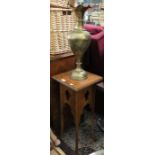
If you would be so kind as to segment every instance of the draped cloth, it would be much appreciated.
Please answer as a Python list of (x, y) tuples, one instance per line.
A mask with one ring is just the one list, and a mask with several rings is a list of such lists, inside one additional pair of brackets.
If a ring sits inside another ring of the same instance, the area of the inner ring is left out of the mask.
[(85, 53), (83, 57), (83, 68), (88, 71), (102, 76), (104, 75), (104, 27), (92, 25), (91, 24), (87, 24), (83, 26), (86, 30), (90, 32), (91, 36), (91, 43), (89, 47)]

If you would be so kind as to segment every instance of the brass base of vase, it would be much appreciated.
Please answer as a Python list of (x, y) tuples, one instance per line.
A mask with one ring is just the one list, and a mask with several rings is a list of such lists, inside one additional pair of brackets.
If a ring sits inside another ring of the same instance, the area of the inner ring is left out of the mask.
[(79, 80), (83, 80), (87, 79), (88, 76), (86, 71), (81, 68), (81, 64), (83, 64), (81, 62), (77, 62), (76, 65), (77, 65), (76, 69), (74, 69), (71, 73), (70, 77), (72, 78), (70, 79), (81, 81)]
[(71, 77), (70, 75), (71, 79), (81, 81), (79, 80), (83, 80), (87, 79), (88, 75), (87, 77), (87, 72), (82, 69), (78, 70), (76, 69), (71, 72)]

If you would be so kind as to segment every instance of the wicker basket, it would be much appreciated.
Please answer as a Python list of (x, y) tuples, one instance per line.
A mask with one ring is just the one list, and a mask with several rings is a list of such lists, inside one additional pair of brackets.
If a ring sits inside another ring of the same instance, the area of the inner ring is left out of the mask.
[(50, 3), (51, 7), (55, 7), (60, 8), (58, 7), (63, 8), (69, 8), (70, 6), (74, 7), (76, 5), (76, 1), (74, 0), (50, 0)]
[(68, 40), (68, 33), (72, 31), (75, 27), (76, 23), (76, 19), (75, 12), (74, 13), (73, 9), (54, 8), (53, 8), (51, 8), (51, 13), (50, 17), (51, 17), (50, 21), (51, 35), (51, 47), (50, 52), (52, 55), (65, 53), (67, 52), (71, 52), (71, 51)]
[(50, 3), (51, 7), (55, 7), (68, 8), (69, 6), (69, 0), (50, 0)]

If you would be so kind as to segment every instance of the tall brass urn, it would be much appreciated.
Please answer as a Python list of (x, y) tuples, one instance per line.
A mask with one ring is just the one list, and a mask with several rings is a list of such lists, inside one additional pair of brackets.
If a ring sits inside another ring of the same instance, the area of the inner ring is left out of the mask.
[(85, 52), (90, 44), (91, 39), (90, 36), (89, 32), (84, 29), (83, 26), (83, 19), (84, 13), (86, 9), (82, 5), (78, 5), (75, 10), (76, 14), (78, 18), (78, 23), (74, 30), (68, 35), (68, 39), (72, 50), (73, 52), (76, 56), (76, 69), (74, 69), (71, 73), (71, 79), (78, 80), (83, 80), (87, 78), (87, 72), (84, 70), (83, 70), (81, 66), (82, 64), (81, 60)]

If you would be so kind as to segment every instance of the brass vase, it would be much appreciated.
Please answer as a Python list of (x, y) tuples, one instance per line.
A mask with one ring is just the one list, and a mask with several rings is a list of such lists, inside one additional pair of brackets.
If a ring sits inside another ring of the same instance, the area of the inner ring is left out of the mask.
[(77, 16), (78, 22), (77, 26), (76, 26), (74, 31), (73, 31), (68, 35), (68, 39), (72, 50), (73, 52), (76, 56), (76, 69), (74, 69), (71, 73), (71, 79), (78, 80), (83, 80), (87, 78), (87, 72), (84, 70), (83, 70), (81, 66), (82, 64), (81, 60), (85, 52), (89, 46), (91, 40), (89, 32), (84, 29), (83, 26), (83, 19), (84, 13), (87, 8), (83, 7), (82, 5), (78, 5), (75, 10)]

